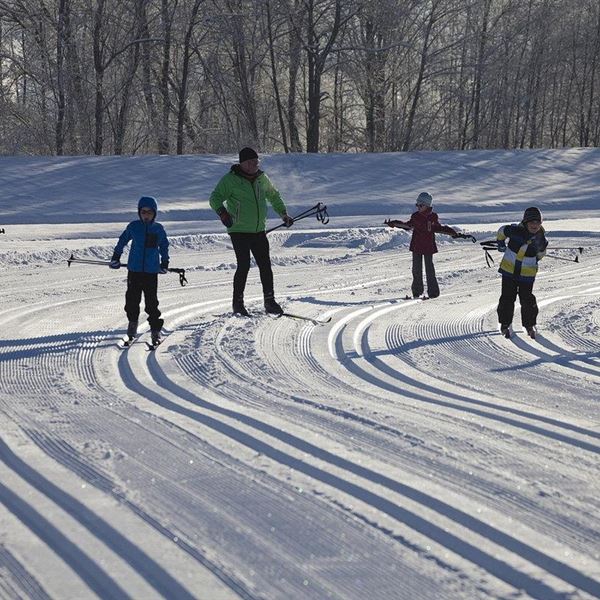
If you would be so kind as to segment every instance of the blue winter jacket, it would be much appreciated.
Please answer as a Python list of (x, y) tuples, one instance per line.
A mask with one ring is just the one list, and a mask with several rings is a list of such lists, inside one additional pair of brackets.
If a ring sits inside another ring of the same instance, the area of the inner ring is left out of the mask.
[(168, 268), (169, 260), (168, 248), (169, 242), (163, 226), (155, 221), (158, 208), (156, 199), (146, 196), (141, 198), (138, 203), (138, 216), (142, 207), (152, 208), (155, 214), (153, 219), (147, 226), (140, 218), (130, 223), (121, 235), (114, 249), (113, 260), (118, 260), (128, 242), (132, 242), (129, 254), (127, 266), (129, 271), (151, 273), (158, 273), (161, 267)]

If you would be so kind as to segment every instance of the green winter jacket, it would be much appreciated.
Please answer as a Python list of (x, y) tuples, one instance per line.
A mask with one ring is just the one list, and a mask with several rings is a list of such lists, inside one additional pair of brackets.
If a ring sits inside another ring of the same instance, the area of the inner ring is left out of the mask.
[(232, 217), (233, 225), (226, 230), (232, 233), (255, 233), (265, 231), (267, 214), (267, 199), (280, 216), (286, 213), (286, 207), (278, 191), (265, 173), (259, 170), (256, 176), (248, 178), (243, 173), (237, 164), (232, 166), (230, 171), (219, 182), (212, 193), (209, 201), (211, 208), (219, 214), (223, 206)]

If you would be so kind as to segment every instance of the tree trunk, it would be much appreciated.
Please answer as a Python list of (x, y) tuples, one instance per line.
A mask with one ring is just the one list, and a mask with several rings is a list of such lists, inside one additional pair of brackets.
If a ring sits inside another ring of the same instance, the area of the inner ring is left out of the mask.
[(65, 127), (65, 118), (66, 102), (64, 65), (65, 67), (66, 40), (68, 36), (69, 10), (69, 0), (59, 0), (57, 26), (57, 35), (56, 39), (57, 49), (56, 67), (57, 75), (57, 114), (55, 139), (56, 149), (56, 153), (59, 157), (64, 154)]
[(434, 2), (428, 17), (423, 40), (419, 70), (407, 123), (405, 136), (402, 148), (403, 151), (409, 151), (411, 144), (415, 117), (421, 94), (421, 90), (426, 70), (428, 65), (430, 37), (432, 29), (436, 19), (435, 14), (437, 6), (436, 2)]
[[(288, 91), (287, 114), (287, 122), (290, 139), (290, 148), (291, 152), (302, 152), (302, 146), (296, 121), (297, 115), (297, 80), (301, 59), (301, 40), (297, 32), (296, 27), (292, 27), (289, 39), (289, 63), (288, 78), (289, 84)], [(294, 12), (297, 13), (300, 5), (300, 0), (295, 0)]]
[(102, 34), (105, 0), (96, 0), (96, 10), (94, 16), (93, 49), (95, 76), (95, 108), (94, 115), (95, 119), (94, 152), (97, 155), (101, 155), (103, 151), (103, 130), (104, 102), (103, 87), (104, 71)]
[(179, 92), (177, 116), (177, 154), (180, 155), (184, 153), (184, 127), (186, 115), (187, 94), (189, 74), (189, 66), (191, 54), (191, 40), (200, 6), (203, 0), (195, 0), (191, 13), (187, 30), (184, 39), (182, 72)]

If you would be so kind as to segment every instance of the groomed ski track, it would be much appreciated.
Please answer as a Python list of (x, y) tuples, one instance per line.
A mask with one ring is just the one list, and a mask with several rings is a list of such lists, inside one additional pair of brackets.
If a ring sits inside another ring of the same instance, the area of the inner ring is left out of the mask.
[[(486, 268), (480, 252), (453, 244), (435, 259), (443, 296), (430, 301), (400, 300), (409, 288), (410, 253), (396, 249), (357, 255), (342, 262), (310, 261), (274, 271), (279, 295), (290, 312), (333, 319), (325, 325), (262, 315), (259, 295), (247, 294), (252, 319), (228, 316), (231, 272), (194, 272), (185, 290), (163, 278), (160, 297), (168, 335), (154, 353), (143, 343), (117, 348), (125, 326), (121, 313), (124, 281), (109, 274), (83, 282), (56, 265), (47, 267), (53, 292), (41, 300), (42, 274), (13, 280), (19, 295), (35, 301), (0, 310), (0, 407), (6, 435), (0, 444), (2, 520), (12, 525), (0, 539), (0, 597), (71, 598), (192, 598), (269, 600), (487, 598), (583, 599), (600, 597), (600, 538), (595, 514), (600, 514), (600, 336), (600, 253), (591, 251), (579, 266), (547, 261), (534, 289), (541, 308), (538, 339), (530, 340), (521, 330), (517, 309), (514, 338), (506, 340), (496, 330), (497, 272)], [(248, 290), (260, 290), (253, 270)]]

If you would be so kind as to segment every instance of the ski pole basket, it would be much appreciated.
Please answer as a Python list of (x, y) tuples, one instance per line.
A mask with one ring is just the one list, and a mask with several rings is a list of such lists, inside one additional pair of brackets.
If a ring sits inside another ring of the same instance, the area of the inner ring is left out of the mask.
[(180, 274), (179, 275), (179, 281), (181, 286), (184, 287), (188, 282), (185, 276), (185, 269), (181, 268), (167, 268), (168, 272), (172, 272)]

